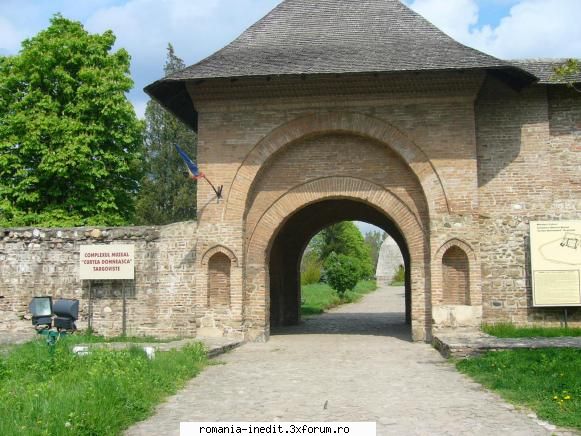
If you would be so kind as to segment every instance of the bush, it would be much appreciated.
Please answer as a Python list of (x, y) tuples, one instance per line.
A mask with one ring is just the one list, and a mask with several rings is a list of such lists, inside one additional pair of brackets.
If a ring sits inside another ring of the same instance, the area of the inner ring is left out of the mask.
[(399, 265), (399, 266), (395, 271), (395, 275), (394, 275), (392, 280), (392, 284), (396, 284), (405, 283), (405, 270), (403, 265)]
[(341, 254), (337, 255), (334, 251), (328, 257), (325, 263), (325, 273), (328, 284), (334, 289), (335, 289), (341, 298), (345, 293), (345, 292), (353, 290), (362, 275), (360, 261), (355, 258)]
[(319, 283), (321, 279), (321, 274), (322, 264), (317, 258), (316, 254), (312, 252), (308, 252), (303, 258), (301, 269), (301, 285), (308, 285), (312, 284)]

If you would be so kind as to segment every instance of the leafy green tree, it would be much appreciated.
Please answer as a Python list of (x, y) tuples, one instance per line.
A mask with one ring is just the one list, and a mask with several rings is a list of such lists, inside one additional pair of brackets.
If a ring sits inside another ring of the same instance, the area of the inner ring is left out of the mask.
[[(176, 144), (186, 151), (191, 158), (195, 159), (197, 147), (197, 139), (195, 133), (169, 112), (161, 107), (157, 102), (150, 100), (147, 105), (145, 116), (146, 125), (144, 142), (146, 151), (145, 165), (146, 169), (146, 174), (142, 181), (141, 188), (136, 207), (136, 222), (140, 224), (162, 224), (195, 219), (196, 215), (196, 191), (197, 183), (185, 178), (183, 174), (185, 170), (184, 164), (174, 148)], [(182, 59), (176, 56), (173, 47), (169, 43), (166, 63), (164, 69), (166, 76), (186, 67)]]
[(577, 81), (576, 77), (581, 71), (581, 64), (580, 60), (576, 59), (568, 59), (562, 64), (554, 68), (554, 72), (557, 79), (578, 92), (581, 92), (581, 88), (575, 85)]
[(355, 258), (360, 262), (360, 269), (361, 274), (360, 278), (367, 278), (373, 276), (373, 267), (369, 247), (365, 243), (364, 239), (361, 233), (354, 223), (349, 221), (345, 221), (330, 226), (324, 229), (313, 238), (311, 245), (313, 250), (318, 256), (320, 260), (324, 263), (331, 253), (341, 254)]
[(88, 34), (80, 23), (55, 15), (47, 29), (22, 43), (22, 48), (18, 55), (2, 58), (0, 62), (0, 226), (26, 225), (63, 226), (91, 224), (116, 225), (130, 222), (133, 215), (133, 200), (142, 171), (141, 153), (142, 127), (125, 95), (134, 85), (129, 73), (130, 57), (126, 50), (111, 51), (116, 39), (111, 30), (101, 34)]
[(330, 286), (335, 289), (342, 299), (345, 293), (345, 292), (353, 290), (361, 276), (361, 265), (358, 259), (351, 256), (349, 256), (332, 252), (327, 258), (324, 265), (327, 281)]

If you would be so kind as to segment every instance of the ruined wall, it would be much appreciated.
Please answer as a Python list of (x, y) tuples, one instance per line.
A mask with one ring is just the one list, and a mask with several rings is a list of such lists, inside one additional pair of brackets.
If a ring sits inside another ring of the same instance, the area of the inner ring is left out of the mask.
[[(523, 324), (528, 322), (558, 324), (563, 310), (547, 308), (532, 309), (532, 291), (530, 277), (529, 238), (529, 222), (537, 220), (558, 220), (581, 219), (581, 149), (580, 145), (581, 125), (581, 96), (563, 87), (550, 87), (534, 86), (518, 92), (497, 80), (489, 79), (484, 86), (476, 103), (479, 176), (479, 186), (482, 270), (482, 282), (484, 322), (508, 321)], [(571, 321), (581, 322), (581, 309), (569, 309)]]
[(126, 296), (126, 315), (127, 333), (131, 335), (149, 335), (161, 337), (196, 336), (196, 326), (193, 314), (193, 303), (196, 285), (195, 280), (196, 261), (195, 252), (197, 225), (194, 221), (158, 227), (81, 228), (61, 229), (0, 229), (0, 301), (0, 330), (30, 328), (30, 321), (22, 322), (23, 317), (29, 318), (28, 305), (33, 296), (49, 295), (55, 298), (75, 298), (80, 300), (80, 319), (76, 326), (81, 329), (87, 328), (89, 301), (89, 281), (79, 281), (79, 246), (93, 244), (135, 244), (135, 281), (91, 281), (93, 299), (93, 327), (98, 334), (117, 335), (122, 333), (123, 292)]

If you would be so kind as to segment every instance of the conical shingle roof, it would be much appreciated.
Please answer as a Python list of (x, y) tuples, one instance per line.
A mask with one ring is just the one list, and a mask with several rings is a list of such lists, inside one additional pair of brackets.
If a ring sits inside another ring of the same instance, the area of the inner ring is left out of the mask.
[(472, 69), (498, 69), (508, 71), (529, 81), (535, 80), (533, 76), (508, 63), (458, 43), (398, 0), (285, 0), (231, 43), (222, 49), (200, 62), (150, 85), (145, 89), (148, 93), (174, 112), (169, 106), (167, 93), (176, 88), (175, 83), (189, 80), (280, 75), (327, 74)]

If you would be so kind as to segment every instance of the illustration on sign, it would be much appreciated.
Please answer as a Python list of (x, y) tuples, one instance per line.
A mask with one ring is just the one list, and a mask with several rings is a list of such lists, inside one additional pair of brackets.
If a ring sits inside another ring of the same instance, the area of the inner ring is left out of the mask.
[(134, 245), (84, 245), (80, 247), (80, 280), (116, 280), (120, 279), (129, 280), (134, 280)]
[(531, 265), (532, 269), (533, 301), (534, 306), (581, 306), (581, 221), (558, 221), (550, 222), (530, 222)]

